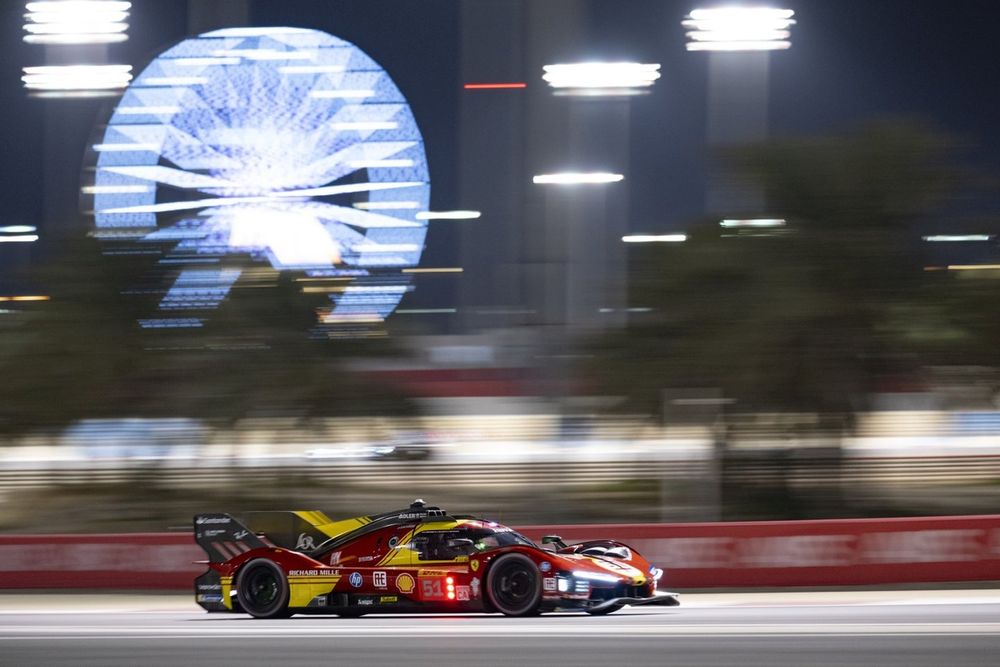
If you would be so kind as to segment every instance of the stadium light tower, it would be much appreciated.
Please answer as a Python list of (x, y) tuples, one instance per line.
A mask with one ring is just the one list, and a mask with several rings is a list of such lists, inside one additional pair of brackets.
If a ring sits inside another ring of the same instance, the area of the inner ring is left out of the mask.
[[(709, 51), (709, 70), (707, 114), (707, 138), (710, 149), (759, 142), (767, 138), (769, 57), (771, 51), (786, 50), (791, 47), (791, 28), (795, 23), (793, 10), (768, 7), (724, 6), (692, 10), (682, 22), (687, 38), (687, 51)], [(735, 214), (753, 218), (763, 212), (763, 196), (757, 188), (738, 181), (734, 175), (715, 170), (709, 181), (706, 205), (708, 213), (729, 217)]]
[[(572, 171), (536, 174), (532, 183), (543, 186), (545, 239), (547, 274), (538, 280), (544, 323), (559, 326), (572, 336), (577, 332), (624, 326), (626, 310), (626, 255), (618, 241), (627, 231), (628, 192), (626, 188), (605, 187), (623, 180), (625, 175), (609, 171)], [(543, 65), (543, 77), (555, 96), (569, 97), (560, 107), (566, 113), (557, 123), (567, 130), (555, 152), (558, 162), (584, 166), (603, 165), (625, 167), (629, 162), (629, 125), (631, 98), (648, 92), (660, 77), (660, 64), (625, 61), (581, 61)]]

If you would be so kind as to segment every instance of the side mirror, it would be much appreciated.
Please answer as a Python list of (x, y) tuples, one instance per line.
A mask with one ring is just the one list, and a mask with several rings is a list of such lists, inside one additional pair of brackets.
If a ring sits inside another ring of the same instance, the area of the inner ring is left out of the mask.
[(461, 554), (470, 555), (476, 552), (473, 540), (466, 538), (456, 538), (448, 540), (447, 544), (449, 548)]
[(547, 535), (543, 536), (541, 541), (543, 545), (550, 544), (554, 544), (558, 548), (565, 548), (566, 546), (561, 537), (557, 535)]

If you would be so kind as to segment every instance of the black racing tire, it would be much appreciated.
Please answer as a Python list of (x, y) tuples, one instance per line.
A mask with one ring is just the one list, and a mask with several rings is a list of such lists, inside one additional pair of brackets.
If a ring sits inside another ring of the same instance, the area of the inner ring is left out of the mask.
[(601, 616), (610, 614), (616, 612), (620, 610), (626, 606), (625, 604), (616, 604), (611, 606), (597, 610), (585, 609), (588, 614), (595, 616)]
[(285, 574), (277, 564), (270, 560), (261, 558), (250, 561), (240, 570), (236, 584), (238, 602), (244, 611), (254, 617), (263, 619), (286, 618), (292, 615), (288, 608), (290, 590)]
[(542, 576), (536, 564), (527, 556), (517, 553), (510, 553), (500, 556), (490, 567), (486, 583), (486, 594), (494, 609), (507, 616), (519, 617), (536, 615), (540, 607), (542, 596)]

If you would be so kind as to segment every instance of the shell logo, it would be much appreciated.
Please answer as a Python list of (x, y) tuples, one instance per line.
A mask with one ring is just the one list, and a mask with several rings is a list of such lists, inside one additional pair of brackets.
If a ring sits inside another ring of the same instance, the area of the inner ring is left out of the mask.
[(404, 573), (397, 576), (395, 583), (397, 588), (401, 593), (408, 594), (412, 593), (415, 587), (415, 580), (410, 574)]

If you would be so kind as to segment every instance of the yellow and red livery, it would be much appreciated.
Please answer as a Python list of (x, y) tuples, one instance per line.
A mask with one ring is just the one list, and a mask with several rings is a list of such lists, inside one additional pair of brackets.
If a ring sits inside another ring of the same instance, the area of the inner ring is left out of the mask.
[(239, 518), (224, 513), (194, 516), (195, 539), (209, 557), (207, 571), (195, 580), (196, 602), (209, 612), (244, 612), (259, 618), (285, 617), (299, 613), (318, 613), (354, 616), (382, 612), (497, 612), (511, 616), (528, 616), (560, 608), (579, 609), (595, 615), (610, 613), (626, 605), (678, 605), (677, 594), (656, 591), (662, 572), (627, 545), (608, 539), (565, 545), (558, 536), (546, 536), (542, 548), (506, 526), (470, 516), (451, 514), (418, 500), (405, 509), (335, 522), (319, 511), (255, 512)]

